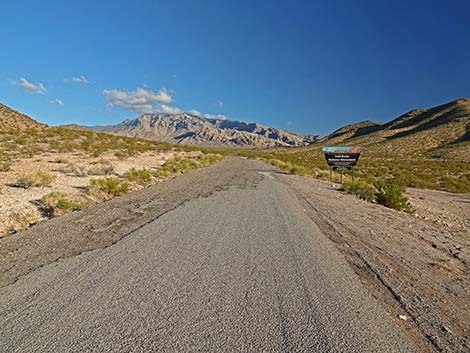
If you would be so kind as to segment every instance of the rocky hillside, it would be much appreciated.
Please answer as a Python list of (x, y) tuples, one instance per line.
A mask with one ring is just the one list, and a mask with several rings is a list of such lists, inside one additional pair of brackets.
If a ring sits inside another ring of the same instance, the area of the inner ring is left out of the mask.
[(468, 154), (470, 147), (470, 99), (461, 99), (429, 109), (412, 110), (385, 124), (379, 124), (368, 121), (346, 126), (337, 130), (320, 141), (324, 145), (332, 145), (336, 144), (369, 146), (366, 150), (382, 155), (394, 156), (403, 158), (409, 156), (425, 155), (433, 157), (440, 157), (455, 160), (470, 161)]
[(108, 132), (115, 134), (183, 144), (204, 145), (241, 146), (252, 147), (273, 147), (304, 146), (314, 143), (319, 137), (311, 135), (306, 136), (265, 126), (258, 124), (227, 120), (203, 118), (185, 113), (179, 114), (145, 114), (138, 118), (126, 120), (116, 125), (90, 127), (94, 130)]
[(12, 109), (0, 103), (0, 130), (4, 131), (13, 130), (39, 129), (42, 129), (46, 127), (46, 125), (40, 123), (31, 118)]

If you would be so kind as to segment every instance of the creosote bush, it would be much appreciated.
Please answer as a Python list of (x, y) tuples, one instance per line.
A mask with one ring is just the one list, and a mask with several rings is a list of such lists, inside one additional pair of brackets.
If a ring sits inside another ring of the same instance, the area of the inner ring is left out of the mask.
[(82, 194), (67, 195), (67, 194), (60, 192), (52, 192), (48, 194), (43, 196), (41, 200), (44, 206), (49, 213), (53, 216), (58, 216), (69, 212), (83, 209), (91, 206), (93, 203), (89, 198)]
[(216, 162), (224, 158), (219, 154), (204, 154), (200, 156), (193, 158), (186, 158), (178, 156), (166, 162), (160, 167), (156, 173), (158, 177), (169, 177), (178, 174), (182, 174), (188, 171), (196, 169), (207, 166)]
[(38, 171), (38, 172), (27, 174), (23, 176), (17, 181), (17, 185), (20, 187), (27, 188), (33, 187), (48, 186), (55, 180), (56, 176), (42, 171)]
[(98, 199), (108, 199), (125, 194), (129, 191), (129, 184), (127, 181), (123, 181), (115, 177), (107, 177), (105, 178), (94, 179), (90, 180), (89, 188), (88, 192), (90, 196), (96, 197)]
[[(302, 175), (308, 174), (309, 170), (308, 169), (305, 165), (301, 164), (295, 164), (277, 159), (271, 158), (272, 159), (267, 159), (267, 162), (281, 169), (293, 174)], [(260, 159), (265, 160), (265, 157)]]
[(357, 196), (361, 199), (371, 202), (375, 201), (375, 195), (376, 191), (374, 185), (368, 183), (362, 180), (357, 180), (355, 181), (351, 181), (343, 183), (343, 190), (348, 193), (353, 194)]
[(289, 167), (289, 172), (293, 174), (300, 175), (304, 175), (308, 172), (306, 167), (302, 165), (293, 165)]
[(385, 183), (381, 183), (375, 186), (380, 190), (376, 194), (376, 199), (377, 203), (381, 204), (387, 207), (412, 213), (414, 211), (408, 201), (407, 197), (403, 195), (405, 189), (395, 184)]
[(124, 173), (124, 178), (130, 182), (133, 183), (140, 185), (146, 185), (152, 182), (152, 173), (148, 170), (144, 168), (142, 169), (137, 169), (133, 168)]
[(342, 189), (348, 193), (353, 194), (362, 199), (371, 202), (375, 202), (390, 208), (411, 213), (414, 212), (406, 196), (404, 196), (404, 188), (398, 185), (381, 180), (377, 181), (373, 184), (369, 183), (364, 180), (357, 180), (343, 183)]

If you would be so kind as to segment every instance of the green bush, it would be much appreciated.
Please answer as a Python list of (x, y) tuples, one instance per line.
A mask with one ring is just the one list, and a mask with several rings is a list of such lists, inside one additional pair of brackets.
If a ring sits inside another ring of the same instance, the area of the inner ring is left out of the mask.
[(361, 199), (371, 202), (375, 201), (375, 189), (374, 185), (370, 184), (365, 181), (361, 180), (351, 181), (343, 183), (343, 190), (348, 193), (353, 194), (357, 196)]
[(85, 196), (80, 194), (70, 195), (60, 192), (52, 192), (48, 194), (43, 196), (41, 200), (45, 207), (52, 216), (58, 216), (72, 211), (79, 210), (89, 207), (94, 203), (90, 199)]
[(303, 175), (307, 174), (307, 169), (305, 166), (301, 165), (294, 165), (290, 166), (289, 169), (288, 169), (290, 173), (298, 175)]
[(225, 157), (221, 154), (214, 154), (210, 153), (212, 154), (204, 154), (198, 158), (198, 161), (202, 167), (208, 166), (222, 160)]
[(100, 199), (107, 199), (125, 194), (129, 191), (129, 186), (128, 182), (119, 179), (115, 177), (109, 177), (105, 178), (94, 179), (90, 180), (89, 190), (89, 194)]
[(124, 178), (130, 182), (135, 183), (140, 185), (144, 185), (149, 184), (152, 180), (152, 175), (150, 171), (144, 168), (139, 170), (134, 168), (131, 169), (124, 173)]
[(376, 194), (376, 199), (377, 203), (384, 205), (384, 206), (398, 210), (402, 210), (408, 212), (413, 212), (412, 208), (408, 201), (407, 197), (403, 195), (404, 189), (396, 184), (386, 184), (379, 186), (379, 190)]
[(269, 163), (281, 169), (288, 169), (290, 166), (291, 165), (283, 161), (278, 159), (272, 159), (274, 158), (270, 159), (269, 158), (268, 163)]
[(42, 171), (38, 171), (38, 172), (27, 174), (23, 176), (17, 181), (17, 185), (20, 187), (27, 188), (33, 187), (48, 186), (54, 181), (56, 177), (53, 175)]

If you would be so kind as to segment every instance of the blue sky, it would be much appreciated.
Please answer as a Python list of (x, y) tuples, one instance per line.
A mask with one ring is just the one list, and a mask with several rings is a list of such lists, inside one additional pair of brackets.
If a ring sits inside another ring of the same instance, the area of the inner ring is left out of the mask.
[(470, 2), (466, 1), (260, 1), (256, 0), (224, 1), (220, 0), (156, 1), (38, 1), (4, 1), (0, 15), (0, 101), (43, 122), (53, 125), (73, 122), (87, 125), (115, 123), (146, 111), (196, 110), (202, 114), (223, 115), (229, 118), (256, 122), (300, 132), (325, 134), (345, 124), (362, 120), (387, 121), (413, 108), (432, 106), (470, 95)]

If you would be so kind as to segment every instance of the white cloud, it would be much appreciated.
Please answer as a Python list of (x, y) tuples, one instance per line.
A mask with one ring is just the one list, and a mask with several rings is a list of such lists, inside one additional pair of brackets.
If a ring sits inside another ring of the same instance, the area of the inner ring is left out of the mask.
[(182, 112), (179, 108), (175, 107), (173, 107), (161, 104), (157, 108), (157, 113), (174, 114), (178, 114)]
[(172, 102), (173, 100), (167, 89), (163, 88), (156, 92), (142, 88), (138, 88), (134, 91), (127, 91), (114, 89), (112, 90), (104, 90), (103, 94), (107, 99), (109, 107), (118, 106), (133, 112), (142, 113), (162, 113), (171, 112), (171, 114), (175, 114), (177, 112), (181, 112), (178, 108), (165, 105)]
[(91, 82), (83, 75), (80, 75), (80, 76), (69, 78), (71, 79), (66, 79), (63, 81), (68, 82), (72, 82), (82, 84), (87, 84)]
[(19, 81), (11, 81), (12, 83), (13, 84), (19, 87), (21, 87), (29, 91), (30, 92), (38, 94), (45, 94), (47, 90), (43, 84), (39, 82), (34, 84), (34, 83), (28, 81), (26, 78), (22, 77)]
[(220, 100), (219, 99), (216, 103), (217, 106), (222, 107), (224, 106), (224, 102)]
[(202, 117), (202, 115), (200, 111), (193, 109), (191, 110), (189, 110), (188, 113), (194, 116), (201, 117)]
[(287, 121), (286, 124), (288, 126), (290, 126), (294, 123), (291, 121)]
[(221, 114), (211, 115), (213, 114), (204, 114), (204, 117), (207, 119), (225, 120), (228, 118), (225, 115)]
[(53, 104), (62, 106), (64, 105), (62, 100), (58, 98), (57, 98), (50, 100), (50, 103)]

